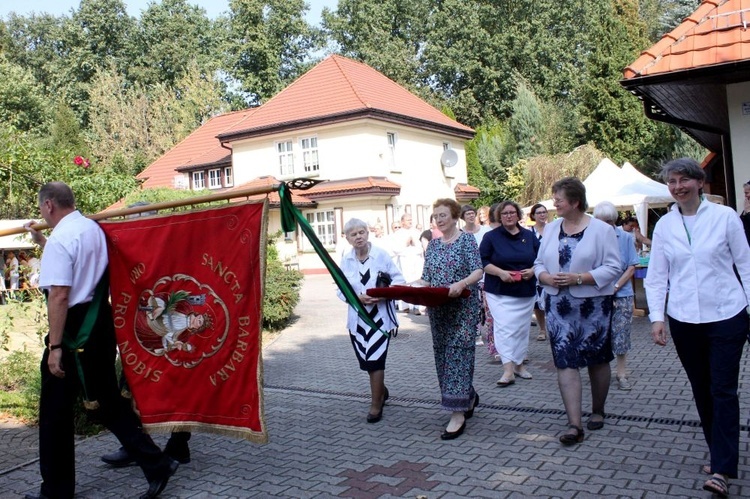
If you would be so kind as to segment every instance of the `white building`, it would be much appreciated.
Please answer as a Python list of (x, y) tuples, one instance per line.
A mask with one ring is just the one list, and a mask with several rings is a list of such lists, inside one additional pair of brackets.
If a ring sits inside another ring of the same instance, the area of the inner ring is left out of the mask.
[[(464, 202), (477, 198), (479, 190), (468, 185), (464, 144), (475, 135), (472, 129), (453, 120), (369, 66), (334, 54), (324, 60), (262, 106), (213, 118), (140, 174), (144, 188), (169, 186), (178, 188), (226, 190), (285, 181), (301, 177), (327, 180), (308, 191), (295, 192), (295, 202), (316, 230), (321, 240), (330, 250), (334, 250), (346, 219), (358, 217), (373, 225), (380, 223), (388, 233), (392, 222), (405, 213), (412, 214), (415, 225), (428, 226), (432, 203), (439, 198), (449, 197)], [(280, 255), (298, 262), (303, 270), (313, 271), (324, 267), (302, 234), (288, 234), (285, 242), (280, 242)], [(280, 231), (279, 210), (270, 210), (269, 233)], [(269, 195), (271, 207), (278, 207), (278, 195)]]

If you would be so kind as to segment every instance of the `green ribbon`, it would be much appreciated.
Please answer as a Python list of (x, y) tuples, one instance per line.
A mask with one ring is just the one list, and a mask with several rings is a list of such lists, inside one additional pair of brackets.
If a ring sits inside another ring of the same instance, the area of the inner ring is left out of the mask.
[(354, 308), (360, 318), (372, 329), (379, 330), (382, 334), (389, 336), (388, 332), (382, 330), (373, 320), (370, 316), (346, 277), (320, 241), (307, 220), (293, 204), (290, 190), (288, 184), (282, 183), (279, 188), (282, 230), (286, 233), (294, 231), (297, 223), (330, 273), (339, 289), (344, 296), (347, 303)]
[(62, 341), (63, 346), (73, 353), (83, 392), (84, 400), (87, 403), (97, 402), (90, 399), (87, 390), (83, 367), (79, 354), (84, 352), (84, 347), (88, 341), (98, 317), (100, 308), (104, 302), (108, 295), (109, 283), (108, 271), (105, 272), (96, 287), (93, 299), (90, 303), (84, 320), (75, 338), (71, 338), (69, 332), (65, 329)]

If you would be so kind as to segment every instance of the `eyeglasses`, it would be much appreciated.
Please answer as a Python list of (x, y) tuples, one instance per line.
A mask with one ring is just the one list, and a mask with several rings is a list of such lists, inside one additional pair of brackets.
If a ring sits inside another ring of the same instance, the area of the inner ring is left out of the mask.
[(509, 217), (516, 216), (518, 215), (516, 211), (512, 211), (514, 212), (503, 212), (502, 211), (501, 216), (505, 217)]
[(402, 227), (399, 225), (396, 225), (392, 226), (392, 229), (399, 229)]

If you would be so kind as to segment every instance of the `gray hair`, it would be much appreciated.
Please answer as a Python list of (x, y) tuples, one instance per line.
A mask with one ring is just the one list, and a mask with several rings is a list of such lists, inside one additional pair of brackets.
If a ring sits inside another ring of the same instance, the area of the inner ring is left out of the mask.
[(38, 199), (40, 204), (47, 200), (51, 200), (55, 205), (61, 208), (75, 208), (75, 197), (70, 187), (66, 184), (62, 182), (57, 181), (55, 182), (50, 182), (42, 186), (38, 195)]
[(347, 236), (352, 230), (362, 228), (369, 232), (369, 228), (368, 224), (360, 219), (353, 218), (345, 223), (343, 232)]
[(618, 218), (618, 212), (614, 204), (608, 201), (602, 201), (595, 206), (593, 212), (593, 216), (598, 219), (607, 222), (615, 222)]
[(701, 181), (705, 181), (706, 177), (705, 171), (701, 167), (697, 161), (691, 158), (684, 157), (672, 160), (663, 165), (660, 174), (662, 179), (666, 184), (668, 181), (669, 175), (674, 173), (683, 175), (689, 178)]

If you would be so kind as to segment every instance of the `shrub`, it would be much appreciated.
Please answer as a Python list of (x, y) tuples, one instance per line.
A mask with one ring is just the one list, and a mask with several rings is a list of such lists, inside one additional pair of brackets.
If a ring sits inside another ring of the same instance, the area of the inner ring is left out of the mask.
[(275, 244), (277, 235), (268, 237), (267, 247), (265, 295), (263, 306), (263, 327), (268, 330), (275, 331), (283, 328), (288, 322), (299, 299), (299, 290), (303, 277), (301, 272), (294, 270), (286, 270), (279, 259)]

